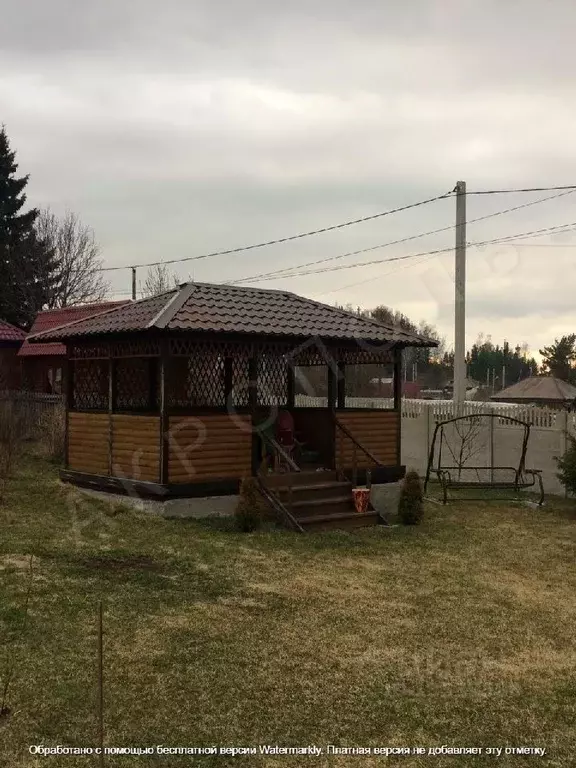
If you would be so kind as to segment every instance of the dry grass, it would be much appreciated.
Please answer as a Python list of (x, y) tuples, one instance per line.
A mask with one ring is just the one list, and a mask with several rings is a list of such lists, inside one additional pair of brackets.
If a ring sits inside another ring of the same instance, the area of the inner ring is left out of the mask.
[[(88, 758), (34, 758), (26, 752), (29, 743), (91, 745), (96, 744), (95, 621), (97, 600), (104, 599), (106, 611), (106, 738), (108, 745), (302, 745), (543, 746), (548, 757), (501, 757), (500, 765), (575, 765), (576, 623), (576, 515), (570, 503), (559, 502), (540, 510), (494, 504), (428, 508), (423, 526), (303, 536), (270, 530), (242, 536), (223, 520), (213, 524), (162, 520), (131, 511), (111, 515), (108, 506), (58, 486), (48, 464), (29, 461), (9, 491), (7, 508), (2, 511), (0, 630), (16, 635), (27, 578), (23, 563), (34, 551), (36, 572), (27, 636), (18, 640), (19, 661), (11, 689), (11, 718), (0, 726), (0, 750), (11, 767), (88, 765)], [(482, 765), (487, 759), (415, 757), (324, 757), (314, 758), (256, 756), (248, 758), (114, 758), (108, 765), (226, 765), (407, 766)]]

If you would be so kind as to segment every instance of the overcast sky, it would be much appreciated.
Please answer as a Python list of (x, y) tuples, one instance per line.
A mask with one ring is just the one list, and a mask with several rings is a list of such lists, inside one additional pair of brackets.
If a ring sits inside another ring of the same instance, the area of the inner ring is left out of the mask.
[[(205, 0), (103, 0), (91, 4), (70, 0), (24, 0), (4, 5), (0, 35), (0, 122), (4, 122), (22, 171), (30, 174), (29, 202), (61, 213), (71, 208), (96, 231), (106, 267), (197, 255), (327, 226), (448, 192), (462, 178), (471, 190), (576, 183), (576, 4), (571, 0), (441, 0), (381, 3), (370, 0), (209, 2)], [(496, 341), (527, 342), (533, 350), (576, 328), (576, 239), (573, 233), (533, 240), (539, 247), (505, 246), (468, 250), (467, 344), (483, 331)], [(381, 303), (436, 324), (449, 343), (453, 341), (453, 253), (253, 284), (288, 289), (323, 301), (371, 307)], [(260, 250), (177, 265), (180, 278), (222, 282), (365, 248), (452, 224), (456, 213), (452, 199), (342, 230)], [(473, 242), (576, 221), (576, 193), (469, 226), (468, 241)], [(418, 253), (453, 245), (453, 231), (338, 261), (334, 265)], [(536, 193), (467, 198), (469, 219), (547, 196)], [(130, 291), (130, 271), (109, 272), (114, 297)]]

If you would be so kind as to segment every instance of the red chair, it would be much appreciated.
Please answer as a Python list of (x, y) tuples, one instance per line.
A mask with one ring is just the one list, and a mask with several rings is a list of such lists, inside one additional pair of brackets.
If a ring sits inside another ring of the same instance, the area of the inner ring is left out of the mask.
[(294, 422), (292, 414), (287, 411), (280, 411), (277, 416), (275, 425), (276, 429), (275, 437), (278, 442), (291, 457), (297, 445), (295, 434)]

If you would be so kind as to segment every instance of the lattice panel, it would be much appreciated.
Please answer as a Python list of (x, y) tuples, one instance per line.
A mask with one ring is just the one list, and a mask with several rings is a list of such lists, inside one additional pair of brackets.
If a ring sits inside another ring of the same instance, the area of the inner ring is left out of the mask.
[(155, 408), (158, 399), (159, 381), (159, 367), (156, 360), (149, 358), (127, 358), (115, 361), (115, 410), (151, 410)]
[(208, 355), (215, 354), (224, 357), (241, 357), (248, 359), (253, 353), (254, 345), (250, 343), (245, 344), (237, 342), (231, 342), (215, 340), (200, 340), (192, 338), (175, 337), (169, 339), (169, 353), (171, 357), (190, 357), (198, 355)]
[(360, 341), (348, 345), (324, 344), (321, 339), (312, 338), (298, 344), (282, 341), (233, 342), (213, 340), (200, 340), (177, 337), (169, 340), (169, 352), (172, 357), (186, 357), (205, 354), (216, 354), (226, 357), (248, 359), (254, 356), (284, 357), (295, 365), (323, 365), (332, 360), (336, 361), (340, 360), (347, 363), (393, 363), (393, 348), (387, 344), (371, 344)]
[(232, 404), (236, 407), (247, 407), (249, 403), (249, 376), (248, 359), (240, 358), (236, 357), (232, 359)]
[(378, 363), (385, 364), (394, 362), (394, 356), (393, 349), (387, 345), (380, 346), (361, 343), (358, 346), (350, 348), (341, 348), (335, 351), (335, 358), (348, 364), (361, 364)]
[(88, 343), (86, 344), (72, 344), (70, 348), (70, 359), (100, 359), (109, 357), (109, 345), (104, 343)]
[(288, 367), (284, 357), (273, 355), (263, 355), (258, 358), (257, 389), (257, 402), (261, 405), (286, 405), (288, 396)]
[(112, 347), (112, 355), (119, 358), (138, 357), (152, 357), (160, 355), (160, 342), (156, 339), (135, 339), (135, 340), (119, 342), (114, 343)]
[(186, 358), (175, 358), (169, 362), (168, 383), (168, 405), (172, 407), (225, 407), (224, 368), (224, 358), (216, 353), (208, 354), (196, 355)]
[(73, 406), (79, 410), (108, 410), (109, 393), (108, 388), (108, 360), (76, 360), (73, 367)]

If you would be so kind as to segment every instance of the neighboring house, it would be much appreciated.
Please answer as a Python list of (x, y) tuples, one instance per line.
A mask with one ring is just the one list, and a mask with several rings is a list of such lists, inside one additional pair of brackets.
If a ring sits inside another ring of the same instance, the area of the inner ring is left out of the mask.
[(19, 350), (25, 339), (26, 335), (25, 331), (5, 321), (0, 320), (0, 390), (7, 390), (18, 389), (20, 386), (20, 366), (17, 356)]
[[(373, 396), (380, 397), (389, 398), (393, 397), (393, 378), (389, 377), (377, 378), (377, 377), (370, 380)], [(409, 398), (418, 398), (420, 395), (421, 386), (418, 382), (402, 381), (402, 397)]]
[[(66, 359), (66, 349), (63, 343), (38, 344), (25, 340), (18, 352), (18, 356), (21, 362), (22, 376), (22, 388), (31, 391), (58, 394), (62, 393), (64, 364)], [(82, 320), (117, 306), (129, 302), (125, 301), (105, 302), (73, 306), (65, 308), (40, 311), (37, 315), (28, 336), (62, 326), (78, 320)]]
[(532, 404), (540, 406), (561, 407), (573, 407), (576, 400), (576, 387), (560, 379), (550, 376), (531, 376), (502, 390), (490, 398), (494, 401), (523, 404), (528, 405)]
[[(473, 399), (479, 388), (479, 383), (469, 378), (466, 378), (465, 383), (466, 399)], [(453, 395), (453, 380), (450, 380), (444, 388), (443, 392), (443, 396), (447, 399), (451, 399)]]

